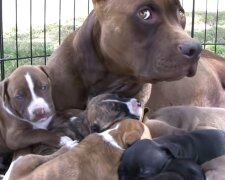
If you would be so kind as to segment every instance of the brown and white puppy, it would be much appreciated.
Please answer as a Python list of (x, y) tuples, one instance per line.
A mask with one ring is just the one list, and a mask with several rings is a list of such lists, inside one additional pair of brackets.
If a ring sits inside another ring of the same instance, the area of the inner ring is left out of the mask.
[(93, 0), (94, 10), (78, 30), (70, 34), (60, 46), (53, 54), (47, 64), (50, 70), (50, 75), (53, 86), (53, 97), (57, 111), (74, 108), (85, 109), (89, 97), (108, 92), (118, 93), (126, 97), (135, 97), (142, 89), (145, 84), (154, 82), (178, 80), (186, 76), (193, 76), (196, 71), (198, 61), (202, 49), (200, 43), (193, 39), (184, 31), (185, 23), (185, 18), (184, 11), (180, 4), (179, 0), (97, 0)]
[(52, 117), (55, 113), (54, 105), (52, 100), (51, 89), (51, 84), (47, 73), (45, 67), (41, 66), (22, 66), (17, 69), (6, 79), (0, 84), (0, 90), (1, 94), (0, 99), (0, 141), (0, 154), (2, 154), (22, 148), (26, 147), (30, 145), (38, 143), (42, 143), (54, 146), (60, 146), (68, 140), (67, 138), (58, 136), (55, 133), (47, 131), (47, 127), (51, 121)]
[(118, 179), (117, 171), (122, 153), (129, 146), (137, 140), (141, 139), (150, 138), (150, 133), (148, 129), (144, 127), (144, 124), (139, 121), (134, 120), (130, 119), (126, 119), (114, 125), (112, 128), (101, 133), (94, 133), (88, 136), (76, 146), (70, 150), (56, 157), (52, 157), (53, 155), (46, 156), (34, 155), (29, 155), (22, 157), (18, 158), (12, 165), (10, 170), (6, 173), (5, 179), (12, 180), (30, 180), (35, 179), (38, 177), (43, 180), (55, 179), (66, 180), (86, 180), (95, 179), (102, 180), (100, 179), (114, 180)]
[[(91, 99), (88, 103), (86, 110), (83, 112), (76, 110), (69, 110), (66, 112), (64, 112), (55, 117), (53, 123), (50, 123), (49, 130), (56, 131), (59, 133), (62, 133), (62, 135), (66, 135), (73, 139), (80, 141), (84, 138), (91, 133), (97, 132), (101, 132), (108, 129), (114, 124), (126, 118), (130, 118), (138, 120), (142, 119), (143, 113), (143, 108), (138, 100), (134, 98), (127, 98), (119, 96), (116, 94), (105, 93), (107, 94), (102, 94), (95, 97)], [(57, 148), (49, 147), (45, 145), (34, 145), (31, 149), (31, 153), (38, 154), (49, 154), (57, 150)], [(70, 119), (70, 121), (66, 121), (65, 119)]]
[(150, 129), (153, 137), (157, 137), (163, 135), (174, 134), (184, 131), (182, 130), (188, 131), (192, 131), (198, 129), (218, 129), (225, 130), (225, 109), (223, 108), (206, 107), (190, 106), (171, 106), (169, 107), (162, 108), (150, 115), (149, 120), (146, 116), (145, 119), (145, 123)]
[(225, 155), (223, 156), (221, 156), (204, 163), (202, 166), (202, 167), (205, 172), (206, 176), (206, 180), (220, 180), (225, 179)]

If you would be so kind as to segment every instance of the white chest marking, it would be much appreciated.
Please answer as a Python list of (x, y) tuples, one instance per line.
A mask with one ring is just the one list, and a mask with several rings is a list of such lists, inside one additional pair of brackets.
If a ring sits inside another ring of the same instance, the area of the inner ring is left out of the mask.
[(46, 120), (47, 119), (40, 120), (36, 122), (33, 122), (27, 121), (32, 124), (34, 129), (47, 129), (49, 124), (51, 121), (53, 116), (51, 116)]
[(102, 136), (105, 141), (109, 143), (113, 146), (119, 149), (124, 150), (122, 147), (120, 147), (114, 139), (109, 133), (111, 131), (118, 129), (119, 125), (119, 123), (115, 128), (107, 130), (101, 133), (98, 133), (98, 135)]

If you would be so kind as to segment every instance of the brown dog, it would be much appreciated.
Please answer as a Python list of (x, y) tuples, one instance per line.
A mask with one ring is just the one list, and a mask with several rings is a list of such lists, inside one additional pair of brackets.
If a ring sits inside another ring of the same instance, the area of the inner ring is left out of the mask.
[[(111, 92), (120, 94), (126, 97), (135, 97), (142, 89), (146, 83), (177, 80), (187, 76), (192, 76), (196, 73), (197, 64), (201, 51), (201, 45), (184, 31), (185, 23), (185, 18), (184, 11), (180, 4), (179, 0), (113, 0), (93, 0), (94, 10), (79, 29), (69, 35), (58, 49), (52, 55), (47, 65), (50, 69), (50, 75), (53, 87), (53, 97), (57, 111), (73, 108), (85, 109), (88, 98), (106, 92)], [(149, 98), (141, 97), (145, 100)]]
[(51, 94), (51, 84), (47, 73), (45, 67), (39, 66), (21, 66), (16, 70), (6, 79), (0, 84), (1, 92), (0, 101), (0, 133), (1, 131), (0, 140), (0, 155), (12, 151), (22, 148), (26, 147), (33, 144), (42, 143), (54, 146), (60, 146), (66, 143), (67, 139), (59, 136), (52, 132), (46, 130), (55, 112)]
[(150, 134), (149, 132), (140, 121), (128, 119), (115, 124), (112, 128), (101, 133), (95, 133), (88, 136), (78, 145), (74, 147), (70, 150), (57, 157), (53, 155), (46, 156), (34, 155), (28, 155), (20, 158), (13, 163), (5, 178), (11, 180), (30, 180), (35, 179), (38, 177), (43, 180), (55, 179), (56, 180), (88, 180), (92, 179), (105, 180), (114, 180), (118, 179), (117, 170), (123, 150), (125, 149), (135, 141), (139, 139), (150, 138)]
[(149, 101), (147, 105), (150, 109), (150, 113), (154, 112), (162, 107), (180, 105), (190, 105), (212, 107), (225, 107), (225, 94), (224, 90), (225, 84), (225, 59), (210, 52), (203, 50), (199, 63), (197, 72), (195, 76), (191, 78), (183, 78), (182, 80), (171, 82), (161, 82), (153, 85), (152, 87), (151, 96)]

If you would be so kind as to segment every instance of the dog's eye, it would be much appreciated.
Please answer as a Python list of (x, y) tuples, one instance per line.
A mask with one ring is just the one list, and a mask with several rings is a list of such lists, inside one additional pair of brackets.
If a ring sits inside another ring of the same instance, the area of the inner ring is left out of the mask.
[(23, 96), (21, 95), (16, 95), (15, 98), (16, 100), (21, 101), (23, 100)]
[(179, 11), (179, 16), (182, 18), (186, 17), (185, 16), (185, 14), (183, 10), (181, 8)]
[(143, 19), (146, 20), (148, 20), (152, 18), (152, 14), (151, 9), (147, 8), (145, 8), (143, 9), (138, 12), (138, 16)]
[(48, 89), (47, 85), (43, 85), (39, 88), (43, 91), (46, 91)]

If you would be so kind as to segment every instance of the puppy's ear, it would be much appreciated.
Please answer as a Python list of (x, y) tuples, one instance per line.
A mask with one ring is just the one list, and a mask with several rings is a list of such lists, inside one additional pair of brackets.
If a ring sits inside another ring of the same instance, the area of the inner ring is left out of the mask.
[(178, 158), (185, 158), (187, 157), (184, 152), (183, 152), (181, 147), (179, 145), (172, 143), (166, 143), (162, 145), (160, 145), (162, 149), (170, 153), (173, 157)]
[(44, 72), (48, 78), (50, 78), (49, 73), (50, 75), (50, 72), (47, 66), (43, 65), (41, 65), (37, 67), (41, 69), (40, 70)]
[(4, 103), (7, 101), (9, 96), (8, 93), (7, 89), (8, 85), (8, 80), (9, 82), (8, 78), (2, 81), (0, 86), (1, 88), (1, 94), (3, 102)]
[(122, 139), (125, 147), (126, 148), (130, 146), (136, 141), (140, 139), (142, 135), (136, 131), (132, 132), (125, 132)]

